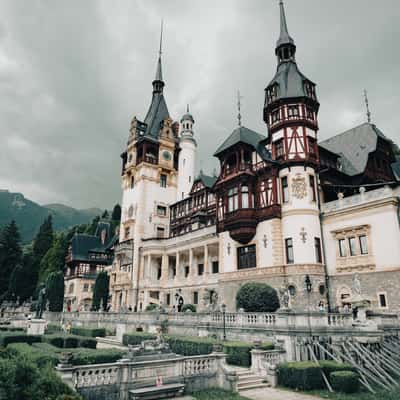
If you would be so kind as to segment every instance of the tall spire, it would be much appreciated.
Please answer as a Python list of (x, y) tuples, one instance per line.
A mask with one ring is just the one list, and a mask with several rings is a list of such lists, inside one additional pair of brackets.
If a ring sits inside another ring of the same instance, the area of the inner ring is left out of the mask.
[(238, 126), (241, 127), (241, 117), (242, 119), (241, 112), (241, 100), (243, 96), (240, 95), (240, 91), (238, 89), (237, 94), (237, 99), (238, 115), (237, 114), (238, 122)]
[(153, 82), (153, 86), (154, 92), (162, 92), (162, 89), (164, 85), (162, 74), (162, 65), (161, 60), (162, 50), (163, 30), (163, 20), (161, 20), (160, 42), (159, 47), (159, 52), (157, 65), (155, 78)]
[(289, 35), (284, 7), (283, 0), (279, 0), (280, 12), (280, 35), (278, 40), (276, 44), (276, 48), (275, 52), (279, 59), (279, 61), (283, 61), (294, 60), (294, 56), (296, 48), (293, 38)]

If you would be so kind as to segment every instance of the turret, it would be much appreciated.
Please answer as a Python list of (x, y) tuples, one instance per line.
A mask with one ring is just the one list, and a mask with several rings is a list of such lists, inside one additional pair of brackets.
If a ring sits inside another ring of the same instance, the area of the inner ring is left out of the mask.
[(178, 180), (177, 201), (181, 200), (187, 197), (189, 194), (193, 184), (195, 171), (196, 154), (197, 144), (194, 138), (193, 126), (195, 121), (189, 110), (189, 104), (186, 112), (181, 119), (181, 131), (179, 143), (180, 147), (178, 173)]

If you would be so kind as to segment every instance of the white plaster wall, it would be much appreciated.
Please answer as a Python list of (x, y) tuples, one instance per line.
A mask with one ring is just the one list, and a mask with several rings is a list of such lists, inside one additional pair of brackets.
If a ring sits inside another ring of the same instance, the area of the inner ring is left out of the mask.
[(182, 200), (187, 197), (192, 187), (195, 173), (196, 151), (197, 146), (196, 143), (192, 138), (186, 140), (184, 136), (180, 141), (181, 151), (179, 154), (178, 182), (178, 188), (177, 192), (176, 201)]
[[(268, 267), (273, 265), (273, 260), (272, 255), (273, 257), (272, 246), (272, 221), (271, 220), (267, 221), (263, 221), (258, 224), (255, 239), (257, 243), (256, 249), (257, 253), (257, 262), (258, 260), (257, 267), (259, 268)], [(267, 240), (265, 248), (264, 244), (264, 234)]]
[(334, 219), (330, 216), (323, 224), (323, 230), (325, 243), (327, 267), (329, 275), (336, 273), (336, 260), (337, 242), (331, 232), (336, 230), (363, 225), (370, 225), (370, 231), (371, 235), (370, 239), (369, 254), (373, 256), (375, 260), (377, 270), (383, 271), (395, 267), (400, 267), (400, 232), (397, 211), (395, 207), (386, 206), (385, 207), (370, 209), (363, 213), (355, 213), (354, 210), (340, 216), (340, 218)]
[[(219, 234), (219, 258), (220, 262), (219, 269), (220, 272), (232, 272), (237, 270), (237, 247), (240, 245), (230, 237), (229, 232), (226, 231)], [(230, 247), (230, 250), (227, 248)]]

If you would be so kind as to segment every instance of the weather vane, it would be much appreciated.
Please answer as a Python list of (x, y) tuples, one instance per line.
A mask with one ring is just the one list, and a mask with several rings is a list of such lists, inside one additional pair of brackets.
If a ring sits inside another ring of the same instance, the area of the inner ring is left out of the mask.
[(371, 123), (371, 113), (369, 108), (369, 104), (367, 91), (368, 90), (364, 89), (364, 97), (367, 113), (366, 113), (368, 121), (368, 123)]
[(238, 126), (241, 127), (241, 117), (242, 119), (241, 112), (241, 99), (244, 97), (240, 95), (240, 91), (238, 89), (237, 94), (237, 100), (238, 114), (237, 119), (238, 117)]

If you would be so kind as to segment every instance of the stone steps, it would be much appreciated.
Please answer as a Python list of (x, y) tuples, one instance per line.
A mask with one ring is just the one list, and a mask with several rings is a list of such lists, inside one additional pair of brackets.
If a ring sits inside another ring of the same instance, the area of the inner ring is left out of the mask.
[(261, 389), (270, 387), (271, 386), (267, 383), (263, 382), (263, 378), (260, 377), (254, 374), (252, 371), (248, 370), (237, 370), (236, 372), (238, 377), (237, 388), (239, 392), (247, 390), (256, 389)]

